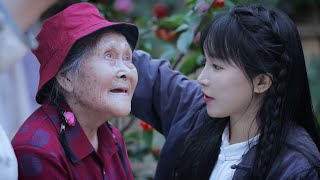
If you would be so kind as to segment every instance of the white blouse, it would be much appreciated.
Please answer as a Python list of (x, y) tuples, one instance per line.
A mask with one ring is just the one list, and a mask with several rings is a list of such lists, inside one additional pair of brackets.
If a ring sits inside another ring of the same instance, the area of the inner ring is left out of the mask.
[(17, 160), (14, 153), (12, 146), (6, 134), (0, 124), (0, 180), (17, 180), (18, 178), (18, 171)]
[(209, 179), (212, 180), (230, 180), (232, 179), (236, 169), (232, 169), (231, 167), (232, 165), (236, 165), (240, 163), (243, 155), (253, 146), (256, 145), (259, 137), (259, 135), (256, 136), (252, 138), (247, 141), (229, 145), (229, 127), (227, 126), (224, 131), (222, 135), (222, 141), (220, 149), (220, 153), (218, 157), (218, 159)]

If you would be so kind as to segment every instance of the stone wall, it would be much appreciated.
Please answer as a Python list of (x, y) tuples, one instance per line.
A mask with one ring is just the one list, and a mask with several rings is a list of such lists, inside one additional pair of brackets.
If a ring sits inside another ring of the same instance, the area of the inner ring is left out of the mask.
[(320, 11), (319, 7), (315, 6), (305, 9), (298, 13), (292, 15), (292, 17), (296, 24), (301, 38), (304, 52), (306, 60), (308, 61), (312, 57), (319, 57), (316, 59), (320, 59)]
[(297, 27), (301, 38), (304, 52), (306, 60), (309, 60), (310, 58), (315, 56), (320, 58), (320, 23), (297, 23)]

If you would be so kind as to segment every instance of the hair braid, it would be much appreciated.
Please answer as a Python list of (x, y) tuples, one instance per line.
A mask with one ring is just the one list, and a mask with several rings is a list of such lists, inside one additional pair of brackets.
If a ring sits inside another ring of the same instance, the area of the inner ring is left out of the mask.
[(257, 144), (256, 159), (251, 174), (251, 179), (262, 179), (267, 176), (272, 164), (275, 160), (277, 155), (281, 150), (283, 141), (286, 137), (286, 126), (283, 115), (284, 108), (284, 103), (286, 96), (287, 83), (288, 74), (289, 58), (286, 51), (284, 51), (281, 56), (280, 62), (275, 62), (274, 69), (278, 71), (273, 79), (273, 86), (271, 86), (268, 94), (265, 98), (265, 102), (259, 114), (261, 132), (258, 145)]
[(59, 140), (62, 146), (67, 157), (68, 157), (72, 160), (76, 160), (77, 158), (76, 156), (71, 149), (67, 141), (65, 131), (66, 125), (66, 121), (64, 115), (64, 110), (62, 107), (62, 103), (64, 100), (64, 98), (62, 94), (63, 89), (62, 88), (57, 81), (56, 78), (53, 78), (53, 79), (49, 81), (45, 87), (42, 92), (43, 94), (44, 95), (48, 97), (49, 102), (51, 102), (55, 107), (59, 116), (59, 118), (61, 121), (61, 126), (59, 134)]

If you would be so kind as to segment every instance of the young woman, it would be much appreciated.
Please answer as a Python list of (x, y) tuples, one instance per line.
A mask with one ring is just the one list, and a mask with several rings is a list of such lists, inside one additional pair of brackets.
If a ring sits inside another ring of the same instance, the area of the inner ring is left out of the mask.
[(152, 60), (148, 54), (138, 51), (133, 55), (134, 63), (138, 69), (140, 79), (133, 97), (133, 114), (151, 124), (166, 137), (166, 142), (162, 150), (156, 173), (155, 179), (319, 179), (320, 167), (320, 130), (313, 112), (308, 83), (304, 57), (299, 36), (295, 25), (284, 13), (259, 6), (236, 6), (229, 12), (217, 16), (204, 30), (201, 37), (201, 46), (205, 59), (204, 67), (198, 79), (198, 83), (189, 79), (177, 72), (172, 70), (167, 61), (159, 60)]
[(19, 179), (133, 179), (123, 138), (118, 130), (107, 122), (107, 120), (128, 115), (131, 109), (131, 99), (137, 83), (137, 72), (132, 62), (132, 53), (138, 38), (138, 30), (136, 26), (126, 23), (110, 22), (101, 17), (99, 11), (92, 5), (88, 3), (79, 3), (71, 6), (45, 21), (37, 38), (40, 46), (34, 52), (40, 63), (40, 75), (39, 88), (36, 99), (42, 106), (31, 115), (18, 131), (12, 142), (18, 161)]

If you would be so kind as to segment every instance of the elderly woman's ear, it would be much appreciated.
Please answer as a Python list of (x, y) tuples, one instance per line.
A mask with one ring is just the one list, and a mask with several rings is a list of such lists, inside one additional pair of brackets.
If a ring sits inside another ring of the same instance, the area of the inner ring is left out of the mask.
[(74, 89), (73, 84), (71, 80), (70, 74), (68, 74), (65, 76), (61, 75), (61, 73), (58, 73), (56, 76), (56, 78), (59, 84), (64, 90), (68, 92), (72, 92)]

